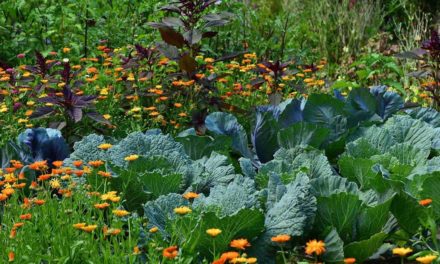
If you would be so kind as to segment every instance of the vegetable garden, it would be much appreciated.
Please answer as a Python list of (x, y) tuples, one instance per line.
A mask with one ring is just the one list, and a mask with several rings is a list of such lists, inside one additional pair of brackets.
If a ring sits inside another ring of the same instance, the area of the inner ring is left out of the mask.
[(440, 5), (435, 1), (388, 0), (374, 1), (341, 0), (299, 1), (258, 0), (98, 1), (6, 1), (0, 4), (0, 189), (0, 263), (273, 263), (440, 263), (440, 40), (439, 33)]

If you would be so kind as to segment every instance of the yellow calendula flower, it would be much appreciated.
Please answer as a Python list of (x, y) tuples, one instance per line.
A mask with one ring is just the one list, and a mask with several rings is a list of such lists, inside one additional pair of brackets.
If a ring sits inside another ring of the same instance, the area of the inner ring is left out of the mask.
[(124, 158), (125, 161), (133, 161), (138, 159), (139, 157), (139, 155), (133, 154), (134, 155), (130, 155)]
[(93, 231), (97, 228), (97, 225), (86, 225), (88, 226), (84, 226), (80, 228), (82, 230), (89, 233)]
[(158, 227), (153, 227), (149, 229), (149, 232), (152, 233), (156, 233), (158, 231)]
[(206, 230), (206, 233), (212, 237), (215, 237), (219, 235), (222, 231), (219, 229), (215, 228), (211, 228), (211, 229)]
[(197, 198), (198, 196), (199, 198), (199, 194), (198, 194), (194, 192), (190, 192), (186, 193), (182, 195), (183, 197), (184, 198), (188, 200)]
[(110, 149), (113, 145), (108, 143), (105, 143), (101, 144), (97, 147), (102, 150), (106, 150)]
[(122, 217), (126, 216), (130, 214), (131, 213), (125, 210), (116, 209), (112, 211), (114, 215), (119, 216), (117, 217)]
[(426, 256), (416, 258), (416, 262), (417, 261), (423, 264), (429, 264), (431, 263), (439, 256), (430, 254), (428, 255), (424, 255)]
[(55, 189), (59, 189), (61, 188), (61, 184), (59, 180), (57, 179), (52, 179), (50, 182), (50, 184), (51, 188)]
[(187, 214), (193, 211), (188, 207), (186, 206), (182, 206), (180, 207), (174, 208), (174, 211), (176, 214), (183, 215)]
[(75, 223), (77, 224), (73, 224), (73, 227), (77, 229), (80, 229), (86, 226), (86, 223)]
[(397, 256), (403, 257), (407, 255), (412, 252), (414, 251), (411, 248), (397, 247), (393, 249), (392, 252), (395, 255), (399, 255)]

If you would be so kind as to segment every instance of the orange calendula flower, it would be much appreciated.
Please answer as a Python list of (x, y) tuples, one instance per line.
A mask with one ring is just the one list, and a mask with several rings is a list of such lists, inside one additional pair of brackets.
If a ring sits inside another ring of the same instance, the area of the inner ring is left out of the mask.
[(79, 160), (75, 161), (72, 162), (74, 166), (79, 167), (83, 164), (83, 161)]
[(414, 251), (411, 248), (397, 247), (393, 249), (392, 252), (395, 255), (399, 255), (397, 256), (403, 257), (407, 255), (412, 252)]
[(14, 224), (13, 227), (15, 229), (17, 229), (21, 227), (26, 223), (23, 222), (18, 222)]
[(279, 243), (283, 243), (288, 242), (291, 238), (291, 236), (286, 234), (282, 234), (271, 238), (271, 241), (274, 242)]
[(119, 229), (115, 228), (117, 229), (111, 228), (106, 231), (106, 235), (117, 235), (121, 233), (121, 229)]
[(9, 197), (8, 195), (1, 193), (0, 194), (0, 202), (3, 201), (7, 200)]
[(310, 240), (310, 241), (306, 243), (306, 249), (305, 251), (307, 255), (310, 255), (314, 253), (317, 255), (321, 255), (322, 254), (326, 251), (325, 247), (325, 243), (322, 241), (317, 241), (315, 238), (314, 240)]
[(15, 253), (12, 251), (11, 250), (8, 254), (8, 260), (9, 262), (13, 262), (15, 258)]
[(219, 229), (215, 228), (211, 228), (211, 229), (206, 230), (206, 233), (212, 237), (215, 237), (219, 235), (222, 231)]
[(183, 215), (187, 214), (193, 211), (188, 207), (186, 206), (182, 206), (180, 207), (174, 208), (174, 211), (176, 214)]
[(102, 203), (100, 204), (95, 204), (94, 207), (98, 209), (104, 209), (109, 207), (111, 205), (107, 203)]
[(244, 250), (245, 250), (246, 247), (250, 247), (251, 245), (248, 241), (247, 239), (235, 239), (230, 242), (230, 246), (237, 249)]
[(178, 253), (178, 247), (176, 246), (171, 246), (169, 247), (164, 249), (162, 253), (163, 256), (168, 259), (173, 259), (177, 257)]
[(82, 170), (78, 170), (74, 171), (74, 174), (78, 177), (82, 177), (84, 173), (84, 171)]
[(419, 203), (421, 206), (427, 206), (431, 204), (432, 203), (432, 199), (428, 198), (426, 199), (420, 200)]
[(10, 233), (9, 238), (12, 239), (16, 237), (16, 231), (17, 233), (16, 228), (12, 228)]
[(344, 260), (344, 264), (352, 264), (356, 263), (356, 259), (354, 258), (345, 258)]
[(415, 260), (423, 264), (429, 264), (431, 263), (439, 256), (430, 254), (422, 257), (415, 258), (417, 259)]
[(138, 159), (139, 157), (139, 155), (133, 154), (131, 155), (130, 155), (124, 158), (125, 161), (133, 161)]
[(45, 200), (39, 199), (38, 199), (34, 201), (34, 204), (41, 206), (41, 205), (45, 204)]
[(89, 161), (88, 164), (91, 165), (91, 166), (97, 168), (95, 167), (99, 167), (105, 163), (101, 160), (96, 160), (94, 161)]
[(20, 219), (23, 220), (30, 220), (32, 216), (29, 212), (28, 214), (26, 214), (20, 215)]
[(229, 251), (229, 252), (222, 253), (221, 257), (219, 257), (227, 260), (230, 260), (236, 258), (237, 258), (241, 255), (237, 252), (233, 251)]
[(125, 210), (116, 209), (112, 211), (114, 215), (119, 216), (117, 217), (122, 217), (126, 216), (130, 214), (131, 213)]
[(199, 196), (200, 195), (194, 192), (189, 192), (187, 193), (186, 193), (182, 195), (183, 197), (184, 198), (188, 200), (198, 198)]
[(111, 178), (111, 173), (110, 172), (98, 171), (98, 175), (99, 175), (105, 178)]
[(80, 229), (86, 226), (86, 223), (75, 223), (77, 224), (73, 224), (73, 227), (77, 229)]
[(140, 254), (141, 252), (138, 246), (135, 246), (133, 250), (133, 254), (136, 255)]
[(152, 233), (156, 233), (158, 231), (158, 227), (153, 227), (149, 229), (149, 232)]
[(97, 225), (86, 225), (88, 226), (84, 226), (80, 228), (82, 230), (89, 233), (93, 231), (97, 228)]
[(235, 258), (231, 260), (230, 259), (230, 263), (245, 263), (247, 262), (247, 258), (243, 257), (237, 257), (239, 258)]
[(97, 147), (102, 150), (106, 150), (110, 149), (113, 145), (108, 143), (105, 143), (101, 144)]
[(53, 176), (50, 174), (44, 174), (40, 175), (37, 179), (39, 181), (45, 181), (51, 178)]
[(55, 161), (51, 163), (54, 165), (54, 166), (59, 168), (60, 167), (63, 165), (63, 161)]

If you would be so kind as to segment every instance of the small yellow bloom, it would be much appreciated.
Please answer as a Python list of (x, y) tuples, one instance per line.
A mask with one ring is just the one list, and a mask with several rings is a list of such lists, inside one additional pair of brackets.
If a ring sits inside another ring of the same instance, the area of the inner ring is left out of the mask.
[(57, 179), (52, 179), (50, 182), (50, 184), (51, 188), (56, 189), (60, 189), (61, 187), (60, 181)]
[(77, 229), (80, 229), (86, 226), (86, 223), (76, 223), (78, 224), (73, 224), (73, 227)]
[(156, 233), (158, 231), (158, 227), (155, 226), (155, 227), (150, 228), (149, 231), (151, 233)]
[(215, 237), (219, 235), (222, 231), (219, 229), (215, 228), (211, 228), (211, 229), (206, 230), (206, 233), (212, 237)]
[(119, 216), (117, 217), (122, 217), (126, 216), (130, 214), (131, 213), (125, 210), (116, 209), (112, 211), (114, 215)]
[(182, 206), (180, 207), (174, 208), (174, 211), (176, 214), (183, 215), (187, 214), (193, 211), (188, 207), (186, 206)]
[(198, 194), (194, 192), (190, 192), (186, 193), (182, 195), (183, 197), (184, 198), (188, 200), (197, 198), (198, 196), (199, 198), (199, 194)]
[(101, 144), (97, 147), (102, 150), (106, 150), (110, 149), (113, 145), (108, 143), (105, 143)]
[(431, 263), (439, 256), (430, 254), (422, 257), (415, 258), (417, 259), (415, 260), (423, 264), (429, 264)]
[(69, 53), (71, 49), (69, 48), (65, 47), (62, 49), (63, 53)]
[(93, 231), (97, 228), (97, 225), (87, 225), (89, 226), (84, 226), (80, 228), (82, 230), (89, 233)]
[(398, 256), (403, 257), (407, 255), (412, 252), (414, 251), (410, 248), (398, 247), (392, 250), (392, 253), (395, 255), (400, 255)]
[(138, 159), (139, 157), (139, 155), (133, 154), (134, 155), (130, 155), (124, 158), (125, 161), (133, 161)]
[(257, 258), (253, 257), (249, 258), (247, 258), (247, 261), (246, 259), (247, 264), (252, 264), (257, 263)]

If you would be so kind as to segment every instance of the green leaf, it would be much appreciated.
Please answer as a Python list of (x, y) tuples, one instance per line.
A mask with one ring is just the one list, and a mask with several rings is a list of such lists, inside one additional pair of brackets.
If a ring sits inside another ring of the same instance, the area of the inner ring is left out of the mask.
[(384, 233), (377, 233), (368, 239), (360, 241), (350, 243), (344, 247), (344, 254), (345, 258), (355, 258), (357, 262), (362, 263), (375, 253), (380, 247), (383, 243), (384, 239), (388, 236)]
[(357, 181), (360, 185), (360, 189), (363, 190), (370, 189), (372, 186), (372, 180), (377, 177), (377, 173), (372, 170), (372, 168), (375, 163), (373, 160), (361, 158), (355, 158), (348, 156), (343, 156), (338, 163), (341, 175), (348, 178), (352, 181)]
[(325, 237), (324, 241), (326, 249), (326, 250), (323, 256), (323, 260), (326, 262), (330, 263), (339, 262), (343, 261), (344, 257), (344, 243), (339, 236), (338, 233), (335, 228), (332, 228), (332, 229), (329, 234)]
[(194, 162), (193, 167), (193, 177), (192, 181), (191, 186), (195, 192), (201, 192), (208, 193), (212, 187), (219, 186), (225, 186), (235, 178), (240, 175), (235, 173), (235, 169), (233, 165), (229, 161), (227, 157), (216, 152), (212, 152), (209, 158), (205, 157)]
[(167, 236), (168, 234), (165, 229), (168, 222), (176, 217), (176, 215), (174, 212), (174, 208), (188, 205), (188, 201), (178, 194), (173, 193), (164, 196), (160, 196), (157, 200), (147, 202), (144, 207), (144, 216), (148, 219), (148, 223), (147, 228), (157, 227), (162, 234), (162, 235)]
[(335, 117), (340, 115), (344, 115), (344, 103), (337, 99), (327, 94), (313, 94), (309, 96), (309, 97), (304, 108), (303, 114), (304, 116), (304, 121), (316, 124), (321, 124), (328, 127), (332, 122)]
[(317, 126), (317, 125), (301, 122), (292, 125), (286, 128), (281, 129), (278, 134), (278, 142), (279, 146), (287, 149), (296, 147), (297, 146), (312, 146), (318, 148), (324, 143), (330, 133), (329, 129)]
[(398, 222), (400, 227), (406, 231), (411, 234), (415, 234), (418, 230), (420, 225), (419, 217), (423, 214), (423, 208), (419, 205), (417, 200), (405, 192), (402, 192), (395, 196), (391, 205), (390, 210)]
[(219, 151), (217, 152), (228, 151), (231, 147), (232, 139), (224, 135), (219, 135), (212, 138), (208, 136), (188, 135), (184, 137), (176, 137), (176, 141), (181, 143), (189, 157), (194, 160), (200, 159), (205, 156), (209, 156), (213, 151)]
[(312, 194), (317, 197), (327, 197), (337, 193), (343, 192), (348, 193), (354, 194), (358, 194), (359, 192), (357, 185), (353, 182), (348, 181), (346, 178), (334, 175), (336, 176), (328, 176), (315, 178), (310, 181)]
[(432, 176), (428, 176), (428, 178), (423, 181), (422, 190), (420, 194), (421, 198), (421, 199), (425, 199), (429, 198), (432, 199), (432, 206), (434, 210), (434, 212), (437, 218), (440, 218), (440, 173), (437, 172), (432, 174)]
[(279, 201), (273, 204), (273, 207), (268, 210), (266, 215), (265, 224), (266, 229), (265, 236), (270, 238), (271, 237), (282, 234), (288, 234), (292, 236), (302, 236), (304, 232), (311, 228), (310, 223), (314, 219), (316, 208), (316, 198), (311, 194), (309, 180), (307, 176), (303, 174), (299, 174), (291, 184), (287, 185), (285, 193)]
[[(195, 221), (189, 217), (179, 219), (178, 224), (173, 227), (176, 229), (172, 229), (172, 233), (182, 241), (182, 249), (193, 255), (200, 254), (208, 258), (212, 257), (212, 253), (215, 243), (215, 250), (220, 253), (226, 251), (231, 240), (238, 238), (245, 238), (251, 240), (259, 235), (264, 230), (264, 214), (257, 209), (243, 209), (234, 214), (222, 217), (220, 217), (213, 212), (201, 213), (201, 217), (196, 221)], [(223, 231), (217, 237), (213, 238), (206, 233), (206, 230), (212, 228), (217, 228)]]
[(381, 232), (384, 226), (390, 218), (390, 207), (393, 200), (393, 197), (380, 204), (373, 206), (368, 206), (359, 214), (357, 222), (358, 236), (357, 236), (359, 240), (367, 239), (371, 236), (377, 233)]
[(353, 228), (357, 217), (361, 210), (362, 202), (357, 195), (342, 192), (340, 193), (333, 194), (327, 197), (318, 197), (316, 225), (322, 228), (329, 227), (335, 227), (342, 240), (347, 241), (351, 241), (353, 234)]

